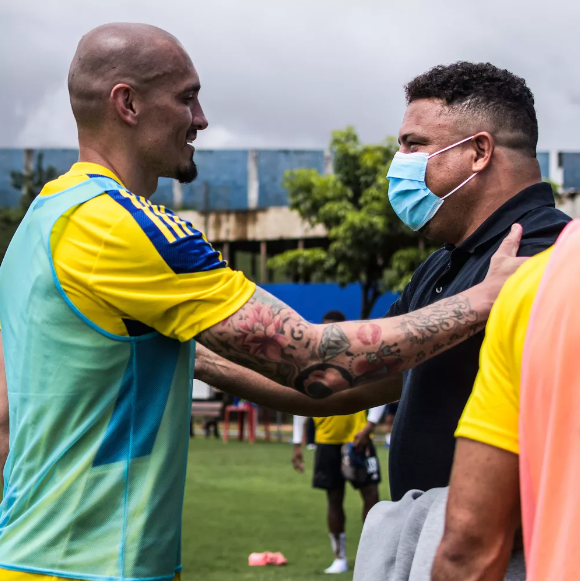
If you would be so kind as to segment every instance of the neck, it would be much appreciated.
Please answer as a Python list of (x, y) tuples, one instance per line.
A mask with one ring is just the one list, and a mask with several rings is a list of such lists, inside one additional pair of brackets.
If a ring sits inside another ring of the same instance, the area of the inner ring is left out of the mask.
[(524, 181), (519, 181), (508, 189), (503, 189), (499, 191), (494, 191), (492, 196), (482, 196), (481, 203), (467, 214), (469, 218), (454, 244), (459, 245), (472, 235), (482, 224), (504, 204), (510, 199), (526, 188), (531, 186), (540, 182), (540, 178), (535, 177)]
[(498, 150), (498, 160), (490, 167), (490, 171), (484, 171), (474, 178), (462, 196), (454, 215), (464, 217), (465, 221), (455, 221), (455, 230), (447, 241), (455, 245), (459, 245), (475, 232), (488, 218), (510, 199), (526, 188), (541, 182), (541, 174), (538, 162), (535, 158), (522, 160), (521, 156), (509, 156)]
[(92, 144), (86, 144), (80, 143), (79, 147), (80, 151), (79, 161), (98, 164), (106, 168), (115, 174), (120, 180), (131, 192), (143, 197), (150, 198), (157, 189), (158, 181), (158, 177), (149, 171), (129, 152), (129, 148), (122, 148), (113, 152)]

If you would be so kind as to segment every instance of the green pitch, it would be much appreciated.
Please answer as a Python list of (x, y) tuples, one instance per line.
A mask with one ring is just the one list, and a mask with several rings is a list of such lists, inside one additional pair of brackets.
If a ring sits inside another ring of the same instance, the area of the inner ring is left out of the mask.
[[(304, 449), (306, 472), (302, 475), (295, 472), (290, 464), (291, 445), (287, 443), (258, 443), (251, 445), (231, 440), (228, 444), (198, 437), (191, 441), (183, 520), (183, 581), (231, 581), (254, 580), (305, 581), (330, 577), (322, 572), (333, 560), (326, 528), (325, 492), (311, 489), (313, 452)], [(346, 581), (352, 579), (352, 569), (361, 530), (361, 501), (357, 492), (348, 487), (345, 504), (347, 516), (347, 547), (351, 572), (335, 577)], [(281, 551), (289, 561), (286, 567), (249, 567), (246, 561), (250, 552)], [(378, 450), (384, 480), (380, 488), (381, 499), (388, 499), (387, 470), (387, 452), (379, 443)]]

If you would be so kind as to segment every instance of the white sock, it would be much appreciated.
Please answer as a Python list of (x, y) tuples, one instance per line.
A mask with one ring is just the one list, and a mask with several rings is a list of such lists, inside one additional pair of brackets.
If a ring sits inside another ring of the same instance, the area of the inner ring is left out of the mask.
[(337, 559), (346, 559), (346, 532), (341, 532), (338, 537), (329, 532), (331, 543), (332, 549)]

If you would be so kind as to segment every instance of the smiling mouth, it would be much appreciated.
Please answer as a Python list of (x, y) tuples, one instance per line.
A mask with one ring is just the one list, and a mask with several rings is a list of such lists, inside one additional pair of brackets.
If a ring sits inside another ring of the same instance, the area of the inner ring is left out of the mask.
[(192, 153), (193, 154), (196, 150), (195, 146), (194, 145), (195, 137), (186, 141), (186, 146)]

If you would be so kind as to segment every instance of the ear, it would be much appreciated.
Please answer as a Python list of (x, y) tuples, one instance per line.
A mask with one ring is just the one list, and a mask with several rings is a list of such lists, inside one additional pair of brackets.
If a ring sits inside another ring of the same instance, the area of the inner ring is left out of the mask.
[(489, 165), (495, 146), (494, 140), (490, 133), (486, 132), (481, 132), (476, 134), (471, 142), (474, 150), (474, 154), (472, 171), (475, 173), (483, 170)]
[(137, 121), (136, 95), (135, 91), (130, 85), (121, 83), (114, 86), (110, 94), (110, 98), (116, 113), (121, 120), (130, 125), (133, 126), (137, 125), (138, 119)]

